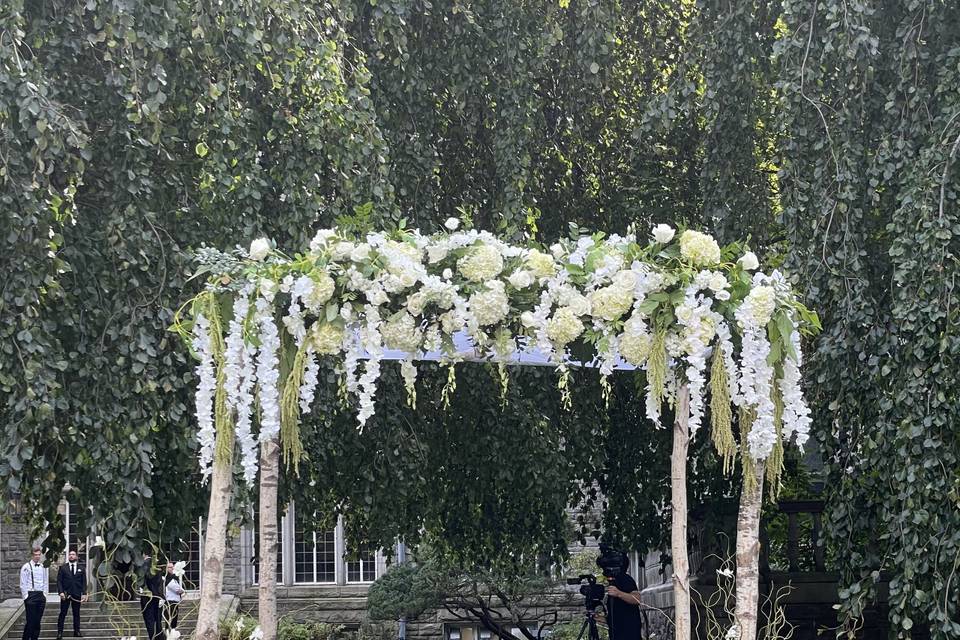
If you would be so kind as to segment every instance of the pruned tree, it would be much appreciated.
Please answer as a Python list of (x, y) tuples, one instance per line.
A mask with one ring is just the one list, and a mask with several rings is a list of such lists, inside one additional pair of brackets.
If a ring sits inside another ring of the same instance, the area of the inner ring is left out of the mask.
[(545, 630), (566, 618), (562, 609), (576, 604), (576, 592), (564, 588), (562, 582), (536, 564), (510, 559), (495, 568), (463, 565), (452, 561), (436, 550), (424, 545), (417, 551), (415, 561), (392, 567), (371, 586), (368, 598), (368, 608), (372, 618), (381, 620), (416, 619), (429, 612), (440, 610), (453, 619), (478, 623), (502, 640), (540, 640)]

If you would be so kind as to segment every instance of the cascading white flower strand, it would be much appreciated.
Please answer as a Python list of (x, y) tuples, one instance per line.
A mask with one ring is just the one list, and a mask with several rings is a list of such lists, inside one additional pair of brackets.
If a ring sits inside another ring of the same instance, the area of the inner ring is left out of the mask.
[(798, 333), (795, 323), (789, 339), (797, 358), (795, 359), (788, 353), (783, 362), (783, 376), (779, 382), (779, 386), (784, 405), (783, 412), (783, 439), (788, 440), (792, 437), (796, 437), (796, 444), (802, 450), (809, 437), (809, 429), (811, 424), (810, 411), (802, 392), (800, 367), (802, 366), (802, 356), (799, 332)]
[(235, 432), (241, 454), (241, 466), (244, 478), (248, 485), (252, 485), (256, 477), (258, 466), (258, 442), (252, 431), (252, 408), (254, 400), (253, 392), (256, 382), (255, 360), (256, 350), (244, 335), (244, 329), (249, 309), (253, 286), (248, 284), (237, 296), (234, 304), (233, 315), (229, 325), (225, 351), (225, 368), (226, 372), (225, 387), (228, 405), (235, 414)]
[(767, 336), (766, 326), (772, 316), (776, 304), (774, 288), (761, 285), (753, 288), (735, 313), (742, 336), (740, 374), (740, 391), (745, 406), (752, 408), (757, 413), (747, 437), (751, 456), (756, 460), (764, 460), (769, 456), (777, 442), (777, 436), (774, 420), (775, 407), (771, 394), (774, 376), (774, 369), (768, 362), (771, 346)]
[(199, 463), (203, 484), (207, 481), (212, 471), (212, 464), (215, 446), (216, 432), (214, 416), (214, 399), (217, 387), (215, 363), (210, 332), (210, 323), (204, 314), (198, 314), (194, 321), (192, 346), (200, 361), (194, 370), (199, 380), (195, 395), (196, 413), (198, 428), (197, 437), (199, 445)]
[(281, 345), (277, 326), (274, 320), (273, 295), (269, 289), (265, 292), (261, 285), (261, 295), (256, 298), (254, 320), (259, 330), (260, 346), (256, 361), (257, 396), (260, 406), (260, 431), (259, 435), (261, 443), (277, 438), (280, 432), (279, 358), (279, 352)]

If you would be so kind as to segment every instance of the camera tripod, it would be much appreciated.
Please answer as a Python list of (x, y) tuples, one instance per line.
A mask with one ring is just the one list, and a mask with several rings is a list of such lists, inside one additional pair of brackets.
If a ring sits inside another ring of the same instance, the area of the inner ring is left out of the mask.
[[(600, 640), (600, 637), (595, 616), (596, 616), (596, 608), (592, 608), (586, 610), (584, 619), (576, 640), (584, 640), (585, 631), (587, 634), (587, 640)], [(603, 610), (603, 605), (601, 604), (598, 606)]]

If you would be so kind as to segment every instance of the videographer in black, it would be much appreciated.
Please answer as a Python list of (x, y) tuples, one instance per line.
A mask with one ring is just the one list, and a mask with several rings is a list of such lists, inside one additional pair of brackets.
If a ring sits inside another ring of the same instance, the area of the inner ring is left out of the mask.
[(610, 640), (641, 640), (641, 595), (636, 582), (627, 572), (629, 565), (629, 560), (626, 554), (612, 548), (605, 544), (600, 544), (601, 553), (597, 561), (607, 581), (607, 622)]

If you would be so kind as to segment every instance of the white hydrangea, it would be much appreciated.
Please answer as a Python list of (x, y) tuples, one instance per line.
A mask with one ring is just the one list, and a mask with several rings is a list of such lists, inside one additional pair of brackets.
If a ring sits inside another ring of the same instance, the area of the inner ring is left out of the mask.
[(510, 309), (509, 300), (504, 290), (502, 282), (496, 281), (489, 284), (485, 290), (474, 293), (469, 299), (469, 308), (479, 326), (487, 326), (495, 324), (506, 318)]
[(686, 230), (680, 236), (680, 251), (682, 256), (692, 264), (698, 266), (711, 266), (719, 263), (721, 259), (721, 253), (719, 245), (712, 236), (693, 230)]
[(534, 278), (531, 272), (526, 270), (516, 270), (508, 278), (509, 283), (517, 290), (521, 290), (531, 286), (533, 283)]
[(381, 330), (384, 346), (388, 348), (415, 354), (419, 350), (423, 335), (416, 320), (410, 313), (404, 311), (393, 315), (382, 325)]
[(579, 337), (583, 332), (585, 327), (574, 311), (568, 307), (560, 307), (547, 322), (546, 327), (547, 335), (554, 344), (561, 348)]
[(589, 299), (592, 315), (610, 321), (617, 320), (630, 310), (634, 302), (633, 291), (615, 286), (609, 286), (590, 292)]
[(760, 326), (765, 326), (771, 319), (776, 307), (776, 292), (773, 286), (760, 285), (754, 286), (745, 298), (737, 312), (737, 318), (741, 312), (749, 315), (753, 323)]
[(636, 311), (624, 325), (624, 331), (619, 338), (619, 350), (621, 355), (626, 361), (635, 366), (642, 366), (649, 356), (652, 344), (652, 340), (647, 325)]
[(344, 330), (340, 325), (332, 323), (322, 322), (317, 322), (311, 328), (311, 335), (312, 347), (315, 352), (320, 355), (335, 355), (341, 352), (343, 344)]
[(653, 228), (652, 233), (655, 242), (662, 244), (667, 244), (672, 240), (675, 234), (675, 229), (668, 225), (662, 223), (657, 225)]
[(556, 272), (556, 265), (553, 258), (550, 255), (543, 253), (536, 249), (531, 249), (525, 259), (525, 265), (530, 272), (537, 278), (548, 278), (554, 276)]
[(325, 271), (321, 271), (311, 278), (312, 286), (302, 297), (305, 305), (309, 310), (315, 313), (319, 313), (323, 305), (327, 303), (332, 297), (335, 291), (335, 280)]
[(494, 278), (500, 274), (504, 267), (503, 257), (496, 247), (485, 244), (481, 244), (472, 248), (463, 256), (459, 260), (457, 266), (461, 274), (468, 280), (474, 282), (485, 282)]

